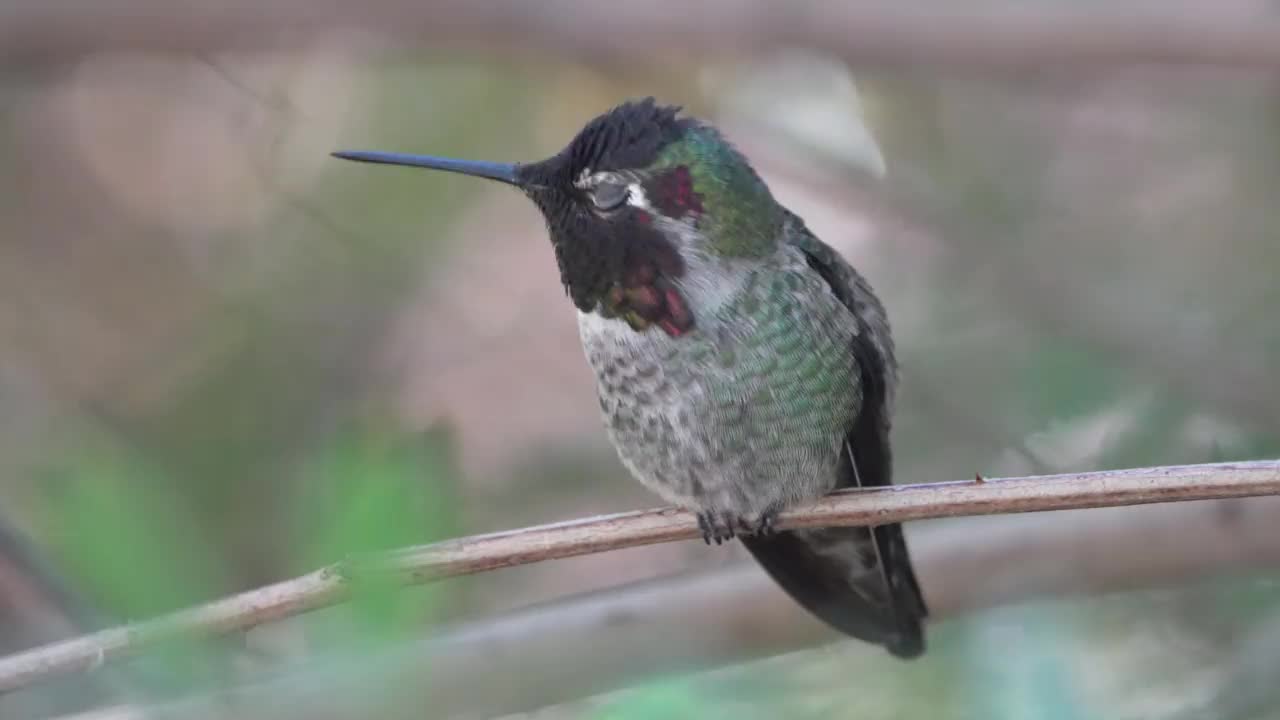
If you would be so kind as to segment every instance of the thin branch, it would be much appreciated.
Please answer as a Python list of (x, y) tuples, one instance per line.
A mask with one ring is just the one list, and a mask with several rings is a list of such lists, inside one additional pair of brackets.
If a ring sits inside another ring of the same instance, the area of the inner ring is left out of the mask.
[[(398, 688), (396, 701), (400, 707), (431, 706), (433, 717), (483, 717), (531, 710), (613, 690), (646, 677), (732, 664), (816, 646), (833, 638), (832, 632), (797, 606), (753, 563), (747, 560), (711, 570), (637, 582), (568, 597), (461, 624), (355, 657), (302, 665), (262, 682), (158, 705), (135, 705), (63, 720), (141, 720), (158, 716), (172, 720), (336, 720), (379, 716), (389, 686)], [(907, 526), (907, 538), (934, 621), (1012, 602), (1163, 587), (1249, 575), (1280, 565), (1280, 534), (1274, 531), (1280, 512), (1280, 496), (975, 518)], [(869, 654), (884, 654), (878, 649), (851, 642)]]
[[(88, 632), (104, 625), (96, 614), (88, 608), (67, 588), (62, 577), (34, 549), (22, 534), (0, 517), (0, 653), (15, 652), (39, 643), (48, 643)], [(110, 700), (118, 700), (126, 695), (109, 673), (79, 676), (59, 687), (43, 687), (0, 696), (0, 717), (27, 716), (47, 716), (99, 705)]]
[(217, 4), (175, 3), (164, 0), (102, 0), (69, 4), (32, 1), (0, 4), (0, 57), (31, 60), (119, 49), (191, 51), (275, 48), (346, 29), (372, 31), (434, 52), (468, 48), (486, 53), (532, 50), (607, 59), (651, 60), (677, 51), (680, 56), (750, 52), (799, 46), (818, 49), (859, 62), (984, 68), (1038, 68), (1127, 63), (1205, 64), (1273, 69), (1280, 64), (1280, 25), (1265, 14), (1222, 13), (1187, 7), (1148, 13), (1091, 8), (1086, 11), (1064, 11), (1043, 6), (974, 10), (920, 2), (906, 8), (896, 2), (833, 3), (822, 0), (777, 3), (770, 0), (707, 0), (697, 3), (582, 3), (575, 0), (474, 0), (470, 2), (370, 0), (356, 4), (289, 0), (223, 0)]
[[(670, 507), (578, 520), (453, 540), (345, 561), (287, 581), (130, 626), (114, 628), (0, 659), (0, 692), (6, 692), (68, 673), (95, 668), (106, 662), (122, 658), (179, 635), (217, 634), (236, 631), (341, 602), (350, 593), (349, 579), (353, 574), (382, 573), (404, 586), (507, 567), (657, 543), (700, 538), (693, 515)], [(870, 525), (933, 518), (1059, 510), (1280, 494), (1280, 461), (1257, 461), (1108, 471), (974, 481), (910, 485), (841, 492), (780, 515), (779, 529)]]

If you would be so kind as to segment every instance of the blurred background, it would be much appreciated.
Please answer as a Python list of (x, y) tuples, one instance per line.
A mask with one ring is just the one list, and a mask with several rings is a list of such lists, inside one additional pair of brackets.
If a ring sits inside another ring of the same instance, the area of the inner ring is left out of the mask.
[[(373, 148), (496, 160), (536, 160), (558, 151), (586, 121), (622, 100), (652, 95), (718, 125), (752, 161), (778, 197), (868, 276), (889, 309), (904, 369), (894, 437), (898, 483), (1280, 457), (1279, 330), (1280, 18), (1272, 1), (1065, 3), (1045, 0), (938, 3), (671, 3), (372, 2), (347, 10), (328, 4), (116, 0), (80, 7), (15, 0), (0, 8), (0, 653), (264, 585), (364, 551), (660, 504), (624, 473), (603, 435), (590, 376), (540, 215), (518, 192), (456, 176), (345, 164), (327, 157), (336, 148)], [(151, 717), (312, 717), (767, 718), (1280, 718), (1279, 504), (1265, 499), (912, 523), (907, 530), (936, 619), (926, 658), (906, 665), (871, 647), (837, 640), (776, 592), (738, 548), (675, 543), (528, 566), (403, 591), (370, 584), (349, 604), (226, 638), (169, 645), (118, 668), (0, 696), (0, 717)]]

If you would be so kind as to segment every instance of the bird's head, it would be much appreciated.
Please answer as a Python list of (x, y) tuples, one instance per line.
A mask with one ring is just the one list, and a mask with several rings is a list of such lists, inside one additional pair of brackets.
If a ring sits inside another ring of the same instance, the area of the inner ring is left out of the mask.
[(430, 168), (497, 180), (520, 188), (539, 207), (545, 217), (566, 291), (580, 311), (620, 317), (640, 331), (656, 325), (672, 335), (682, 334), (693, 326), (693, 316), (678, 288), (691, 258), (751, 259), (774, 251), (785, 215), (750, 165), (714, 128), (649, 99), (621, 104), (590, 121), (559, 154), (534, 163), (496, 163), (381, 152), (340, 152), (333, 155), (350, 160)]

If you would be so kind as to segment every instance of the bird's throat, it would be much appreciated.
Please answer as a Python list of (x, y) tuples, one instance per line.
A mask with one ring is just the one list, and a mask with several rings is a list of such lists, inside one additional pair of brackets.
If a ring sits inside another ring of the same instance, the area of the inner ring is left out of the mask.
[(627, 279), (614, 285), (600, 303), (600, 313), (603, 317), (624, 319), (633, 330), (640, 332), (648, 331), (655, 327), (673, 337), (680, 337), (694, 328), (694, 319), (688, 304), (678, 288), (664, 278), (646, 272), (630, 274)]

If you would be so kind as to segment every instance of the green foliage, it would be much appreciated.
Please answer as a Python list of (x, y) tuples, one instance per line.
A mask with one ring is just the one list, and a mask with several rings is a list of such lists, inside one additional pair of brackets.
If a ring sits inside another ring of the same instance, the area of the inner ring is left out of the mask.
[(1079, 704), (1069, 661), (1059, 650), (1065, 644), (1061, 620), (1054, 611), (1035, 607), (1001, 609), (970, 623), (971, 635), (967, 648), (972, 661), (963, 666), (969, 679), (965, 684), (967, 705), (976, 710), (975, 716), (995, 720), (1073, 720), (1086, 716)]
[(344, 622), (351, 622), (364, 640), (382, 640), (401, 636), (429, 616), (435, 593), (407, 592), (382, 574), (361, 567), (362, 557), (377, 551), (430, 542), (455, 533), (452, 517), (455, 505), (454, 473), (448, 450), (448, 431), (438, 430), (423, 437), (404, 438), (368, 430), (346, 434), (318, 454), (304, 474), (304, 485), (298, 489), (297, 527), (302, 571), (345, 558), (352, 568), (353, 599), (341, 612)]
[(712, 718), (718, 715), (713, 711), (716, 706), (705, 697), (690, 680), (671, 679), (653, 683), (637, 691), (609, 701), (588, 716), (593, 720), (650, 720), (658, 718)]
[(1048, 419), (1066, 420), (1097, 412), (1116, 400), (1119, 391), (1123, 389), (1124, 374), (1106, 364), (1105, 359), (1083, 344), (1049, 336), (1038, 338), (1024, 355), (1019, 381), (1022, 392), (1014, 399), (1023, 405), (1021, 414), (1031, 422)]
[[(197, 516), (178, 494), (180, 487), (144, 459), (119, 447), (99, 446), (74, 456), (70, 466), (56, 473), (51, 485), (56, 496), (46, 506), (43, 521), (57, 557), (78, 590), (88, 596), (109, 621), (138, 621), (184, 605), (215, 597), (225, 587), (223, 568), (216, 547), (205, 541)], [(181, 690), (200, 683), (220, 672), (227, 657), (217, 644), (188, 638), (171, 642), (135, 662), (135, 666), (158, 690)]]
[[(351, 603), (323, 614), (310, 627), (336, 651), (361, 650), (416, 630), (430, 616), (439, 592), (433, 589), (408, 591), (375, 572), (361, 572), (360, 557), (376, 551), (432, 541), (457, 532), (452, 521), (456, 479), (449, 432), (443, 428), (412, 436), (362, 429), (338, 435), (305, 462), (296, 503), (295, 571), (300, 573), (346, 558), (354, 566)], [(84, 594), (109, 623), (147, 620), (169, 611), (209, 600), (232, 591), (224, 565), (230, 561), (190, 498), (181, 496), (182, 486), (155, 464), (116, 445), (99, 442), (82, 448), (71, 463), (51, 474), (45, 485), (51, 494), (39, 520), (75, 590)], [(156, 692), (173, 693), (217, 685), (231, 672), (229, 645), (226, 639), (186, 637), (174, 640), (130, 663), (134, 678)]]

